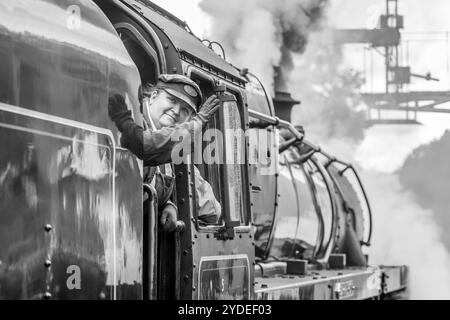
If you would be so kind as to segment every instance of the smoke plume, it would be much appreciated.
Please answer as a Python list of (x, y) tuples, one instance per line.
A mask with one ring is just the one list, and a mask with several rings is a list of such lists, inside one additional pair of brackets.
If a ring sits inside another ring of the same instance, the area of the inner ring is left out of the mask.
[(309, 137), (319, 142), (328, 141), (332, 138), (348, 140), (352, 143), (359, 142), (364, 138), (365, 120), (365, 111), (361, 110), (362, 105), (359, 90), (364, 81), (360, 73), (343, 65), (341, 48), (334, 45), (328, 28), (312, 33), (308, 46), (302, 55), (294, 54), (294, 69), (289, 84), (290, 90), (295, 98), (303, 102), (300, 106), (294, 107), (292, 118), (294, 123), (303, 125)]
[(247, 67), (255, 74), (259, 76), (261, 81), (269, 88), (273, 89), (274, 79), (274, 68), (284, 64), (289, 61), (290, 52), (303, 52), (308, 41), (308, 34), (319, 27), (322, 15), (328, 0), (249, 0), (245, 1), (233, 0), (226, 1), (204, 0), (200, 4), (201, 8), (212, 17), (213, 21), (211, 39), (218, 40), (225, 48), (228, 60), (241, 67)]

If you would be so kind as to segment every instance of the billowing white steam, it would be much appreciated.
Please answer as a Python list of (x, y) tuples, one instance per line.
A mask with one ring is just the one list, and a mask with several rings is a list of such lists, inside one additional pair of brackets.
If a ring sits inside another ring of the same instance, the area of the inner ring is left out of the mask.
[(273, 88), (274, 76), (273, 67), (280, 65), (283, 47), (289, 46), (291, 51), (301, 51), (304, 47), (306, 40), (305, 36), (308, 30), (315, 27), (315, 23), (320, 16), (323, 4), (329, 0), (248, 0), (244, 1), (236, 0), (219, 1), (215, 0), (204, 0), (199, 3), (201, 8), (212, 17), (211, 40), (218, 40), (224, 46), (228, 60), (237, 66), (250, 69), (252, 73), (257, 74), (262, 82), (269, 88)]
[(372, 247), (370, 251), (370, 264), (397, 265), (402, 264), (410, 266), (410, 298), (415, 299), (450, 299), (450, 257), (440, 238), (442, 231), (433, 218), (433, 212), (421, 208), (416, 202), (413, 195), (403, 190), (397, 175), (375, 172), (364, 172), (363, 176), (375, 215), (372, 243)]
[[(442, 236), (445, 226), (437, 223), (435, 212), (421, 208), (412, 192), (408, 192), (401, 184), (397, 174), (359, 169), (373, 212), (373, 233), (370, 247), (368, 251), (370, 265), (407, 265), (409, 269), (409, 294), (411, 299), (450, 299), (450, 256)], [(344, 160), (356, 162), (358, 148), (354, 141), (349, 139), (330, 139), (323, 142), (322, 146), (328, 151)]]

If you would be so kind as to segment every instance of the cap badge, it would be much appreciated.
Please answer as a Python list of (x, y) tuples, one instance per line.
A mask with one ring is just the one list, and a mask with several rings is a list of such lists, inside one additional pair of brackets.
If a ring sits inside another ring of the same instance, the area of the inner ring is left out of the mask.
[(194, 88), (193, 88), (190, 86), (189, 85), (185, 85), (184, 87), (184, 91), (188, 94), (193, 97), (197, 97), (198, 95)]

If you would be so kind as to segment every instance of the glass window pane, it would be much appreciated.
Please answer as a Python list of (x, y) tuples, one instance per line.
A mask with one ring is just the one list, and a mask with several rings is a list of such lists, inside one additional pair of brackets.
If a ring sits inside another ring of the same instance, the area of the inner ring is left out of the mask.
[[(197, 207), (196, 209), (198, 218), (201, 225), (213, 225), (222, 224), (221, 215), (222, 217), (223, 200), (223, 196), (221, 191), (222, 179), (220, 171), (221, 169), (221, 165), (216, 163), (210, 164), (201, 164), (195, 165), (194, 171), (195, 179), (194, 181)], [(220, 141), (215, 137), (207, 142), (202, 140), (202, 145), (201, 150), (202, 154), (205, 147), (211, 148), (216, 151), (219, 150), (219, 145)], [(219, 113), (218, 113), (207, 123), (206, 131), (220, 128), (219, 127)]]
[(240, 215), (243, 212), (242, 173), (241, 167), (243, 163), (244, 154), (242, 154), (243, 138), (241, 127), (241, 121), (239, 111), (235, 102), (225, 102), (223, 107), (224, 123), (225, 128), (224, 140), (226, 148), (225, 152), (226, 156), (226, 172), (229, 184), (228, 188), (229, 192), (229, 199), (230, 217), (232, 221), (239, 221), (244, 222), (244, 217)]
[[(214, 156), (219, 163), (208, 164), (204, 163), (197, 166), (197, 173), (201, 175), (202, 179), (196, 179), (195, 184), (196, 191), (198, 191), (198, 181), (203, 181), (203, 185), (210, 184), (208, 191), (203, 193), (208, 198), (204, 200), (197, 198), (197, 204), (204, 202), (215, 204), (206, 206), (209, 211), (205, 214), (201, 207), (197, 209), (199, 220), (202, 220), (201, 216), (222, 215), (223, 210), (228, 210), (231, 221), (236, 221), (240, 223), (247, 223), (246, 218), (244, 215), (243, 170), (242, 168), (245, 164), (245, 136), (242, 130), (242, 124), (238, 107), (236, 102), (224, 102), (221, 112), (217, 112), (214, 118), (209, 122), (205, 132), (215, 132), (209, 141), (202, 141), (202, 154)], [(200, 221), (204, 224), (212, 224), (207, 221)], [(223, 215), (222, 218), (218, 223), (223, 223)], [(212, 159), (202, 159), (206, 160), (210, 161)], [(219, 140), (216, 136), (220, 135)], [(218, 151), (219, 155), (215, 154)]]

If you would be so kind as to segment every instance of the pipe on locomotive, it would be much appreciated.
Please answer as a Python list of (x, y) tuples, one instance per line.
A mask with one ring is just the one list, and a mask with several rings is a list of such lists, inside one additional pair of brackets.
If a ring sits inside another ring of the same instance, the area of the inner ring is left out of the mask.
[(338, 173), (342, 176), (349, 169), (353, 172), (360, 187), (368, 209), (369, 229), (367, 240), (360, 243), (369, 247), (372, 235), (372, 212), (370, 204), (368, 200), (367, 194), (358, 173), (352, 164), (338, 159), (324, 151), (320, 147), (303, 138), (306, 136), (297, 130), (292, 123), (282, 120), (275, 116), (271, 116), (249, 109), (248, 110), (249, 116), (257, 119), (261, 122), (256, 126), (261, 127), (271, 125), (289, 130), (293, 135), (295, 139), (295, 142), (300, 141), (311, 148), (312, 152), (307, 154), (309, 158), (316, 153), (319, 153), (328, 160), (324, 167), (328, 170), (329, 166), (334, 163), (340, 164), (345, 167)]

